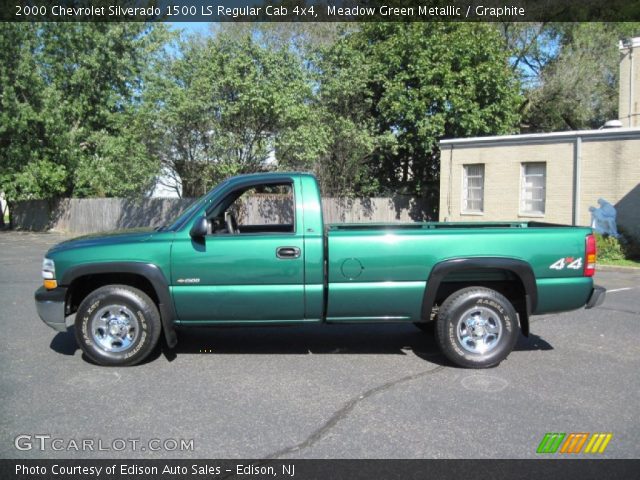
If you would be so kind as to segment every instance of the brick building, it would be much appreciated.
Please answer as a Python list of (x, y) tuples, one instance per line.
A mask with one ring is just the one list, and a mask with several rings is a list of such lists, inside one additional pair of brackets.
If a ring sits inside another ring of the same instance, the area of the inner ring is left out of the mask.
[(441, 140), (440, 221), (478, 221), (529, 220), (578, 225), (591, 225), (589, 206), (598, 206), (598, 199), (603, 198), (613, 204), (618, 212), (618, 225), (629, 234), (640, 240), (640, 111), (637, 98), (640, 94), (640, 57), (634, 63), (633, 54), (634, 48), (640, 53), (640, 37), (621, 45), (620, 82), (620, 122), (624, 127), (592, 130)]

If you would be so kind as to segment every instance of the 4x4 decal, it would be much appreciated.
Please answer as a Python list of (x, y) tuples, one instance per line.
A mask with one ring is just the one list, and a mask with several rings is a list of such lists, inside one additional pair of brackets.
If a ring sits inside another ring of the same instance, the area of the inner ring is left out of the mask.
[(582, 257), (575, 258), (573, 257), (565, 257), (559, 259), (549, 266), (549, 269), (560, 270), (567, 268), (570, 269), (579, 270), (583, 265), (582, 261)]

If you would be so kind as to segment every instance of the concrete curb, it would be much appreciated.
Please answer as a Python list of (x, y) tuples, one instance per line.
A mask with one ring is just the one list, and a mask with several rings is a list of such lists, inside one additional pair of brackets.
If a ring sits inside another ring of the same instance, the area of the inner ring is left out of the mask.
[(604, 265), (596, 264), (596, 273), (598, 270), (605, 271), (621, 272), (634, 273), (640, 273), (640, 267), (624, 266), (620, 266)]

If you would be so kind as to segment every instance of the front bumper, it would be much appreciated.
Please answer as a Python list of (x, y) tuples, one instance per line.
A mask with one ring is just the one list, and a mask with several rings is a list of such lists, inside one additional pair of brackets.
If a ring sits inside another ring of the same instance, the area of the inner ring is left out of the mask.
[(606, 289), (603, 287), (595, 285), (593, 289), (585, 307), (587, 309), (593, 308), (600, 305), (604, 302), (606, 294)]
[(59, 287), (52, 290), (47, 290), (41, 286), (35, 293), (35, 301), (38, 314), (44, 323), (55, 330), (63, 333), (67, 330), (65, 318), (65, 308), (66, 288)]

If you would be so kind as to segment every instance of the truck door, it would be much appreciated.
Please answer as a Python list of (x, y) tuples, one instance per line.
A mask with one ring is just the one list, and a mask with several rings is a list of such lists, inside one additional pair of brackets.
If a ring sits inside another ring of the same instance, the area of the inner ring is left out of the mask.
[(290, 322), (301, 321), (305, 318), (304, 297), (305, 258), (302, 215), (297, 213), (294, 183), (298, 179), (280, 180), (268, 183), (244, 185), (230, 192), (207, 213), (211, 226), (210, 234), (198, 241), (192, 239), (187, 233), (174, 241), (172, 253), (172, 289), (178, 317), (184, 322), (219, 323), (243, 321), (254, 322)]

